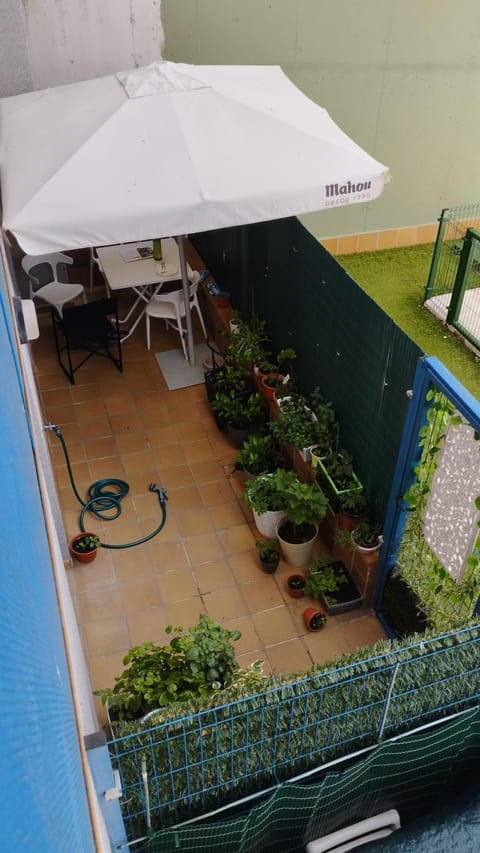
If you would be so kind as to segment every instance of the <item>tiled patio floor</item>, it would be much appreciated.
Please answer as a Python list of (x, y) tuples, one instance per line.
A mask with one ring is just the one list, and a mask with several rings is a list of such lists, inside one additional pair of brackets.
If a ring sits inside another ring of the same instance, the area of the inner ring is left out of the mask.
[[(77, 372), (75, 385), (70, 385), (57, 363), (48, 313), (40, 312), (41, 337), (33, 344), (34, 365), (46, 420), (60, 425), (68, 446), (78, 490), (83, 495), (91, 482), (104, 477), (127, 479), (131, 489), (122, 504), (122, 515), (114, 523), (93, 521), (88, 526), (107, 544), (133, 541), (152, 531), (159, 522), (158, 497), (147, 489), (152, 480), (168, 488), (167, 522), (158, 536), (146, 543), (126, 550), (100, 549), (97, 559), (89, 564), (76, 563), (67, 570), (94, 689), (112, 685), (114, 677), (122, 671), (122, 658), (131, 645), (149, 641), (166, 642), (165, 627), (169, 624), (189, 626), (205, 612), (230, 628), (238, 628), (243, 635), (235, 646), (240, 664), (246, 665), (257, 658), (265, 659), (265, 673), (296, 672), (385, 636), (372, 610), (361, 609), (330, 619), (320, 633), (307, 633), (301, 617), (306, 600), (293, 600), (285, 591), (285, 578), (292, 571), (283, 561), (275, 575), (265, 575), (260, 570), (255, 547), (256, 531), (249, 512), (241, 498), (242, 488), (238, 473), (231, 476), (236, 451), (215, 425), (207, 403), (203, 384), (169, 392), (153, 353), (178, 347), (178, 337), (159, 322), (152, 324), (152, 349), (147, 352), (143, 323), (123, 346), (125, 364), (123, 375), (109, 362), (95, 356)], [(58, 438), (51, 431), (48, 435), (67, 535), (78, 533), (79, 506), (72, 491)], [(104, 295), (100, 287), (92, 298)]]

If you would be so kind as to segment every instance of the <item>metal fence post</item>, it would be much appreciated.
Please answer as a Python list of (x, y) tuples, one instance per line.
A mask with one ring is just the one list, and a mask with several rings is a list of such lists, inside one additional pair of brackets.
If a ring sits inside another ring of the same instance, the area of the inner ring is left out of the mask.
[(479, 238), (480, 234), (472, 228), (468, 228), (465, 235), (459, 264), (446, 319), (447, 324), (454, 325), (458, 320), (463, 302), (464, 294), (472, 264), (474, 252), (474, 240)]
[(444, 237), (444, 233), (448, 222), (446, 215), (449, 209), (443, 209), (439, 218), (439, 225), (434, 250), (428, 278), (425, 289), (424, 300), (425, 301), (432, 295), (435, 286), (436, 276), (441, 254)]

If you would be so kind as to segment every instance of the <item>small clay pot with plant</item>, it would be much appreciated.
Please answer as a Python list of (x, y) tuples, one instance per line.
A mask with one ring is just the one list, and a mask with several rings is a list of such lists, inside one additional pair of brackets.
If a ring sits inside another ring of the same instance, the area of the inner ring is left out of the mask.
[(303, 597), (305, 589), (306, 583), (306, 579), (303, 575), (297, 574), (292, 574), (287, 579), (287, 590), (289, 594), (292, 598), (299, 598)]
[(69, 548), (71, 555), (81, 562), (87, 563), (92, 561), (96, 558), (97, 550), (101, 545), (98, 535), (88, 532), (82, 532), (73, 537), (69, 543)]
[(274, 573), (278, 567), (280, 559), (278, 540), (272, 538), (270, 539), (260, 539), (256, 541), (256, 545), (262, 570), (266, 573)]
[(310, 632), (314, 632), (319, 630), (327, 623), (327, 615), (322, 611), (311, 607), (304, 610), (303, 617), (306, 628)]

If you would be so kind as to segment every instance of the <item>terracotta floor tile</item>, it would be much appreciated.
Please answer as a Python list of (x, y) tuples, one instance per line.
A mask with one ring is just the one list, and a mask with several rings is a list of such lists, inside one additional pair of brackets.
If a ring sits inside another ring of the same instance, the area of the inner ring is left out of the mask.
[(68, 405), (72, 405), (73, 399), (70, 391), (70, 387), (66, 387), (64, 388), (57, 388), (50, 390), (46, 390), (43, 395), (44, 406), (50, 410), (52, 407)]
[(236, 554), (229, 556), (229, 561), (232, 571), (237, 583), (243, 583), (252, 580), (256, 580), (259, 575), (259, 569), (258, 558), (256, 550), (250, 550), (242, 553)]
[(158, 537), (148, 542), (148, 552), (150, 556), (152, 566), (154, 573), (183, 569), (189, 567), (189, 561), (182, 541), (163, 541)]
[(198, 509), (203, 507), (202, 499), (199, 490), (194, 486), (188, 486), (186, 487), (170, 489), (168, 494), (169, 502), (169, 506), (174, 512), (178, 510), (187, 510)]
[[(109, 416), (129, 416), (136, 415), (137, 407), (134, 401), (127, 395), (119, 393), (120, 394), (109, 395), (104, 398), (104, 403), (105, 409)], [(117, 430), (111, 418), (110, 418), (115, 435), (125, 430)]]
[(61, 426), (62, 430), (66, 424), (74, 422), (77, 420), (76, 415), (76, 410), (72, 401), (66, 404), (50, 406), (48, 410), (51, 422)]
[(122, 650), (106, 655), (92, 657), (90, 663), (90, 672), (92, 679), (92, 687), (94, 690), (113, 687), (115, 683), (115, 677), (121, 674), (125, 667), (123, 664), (123, 658), (125, 654)]
[(115, 434), (115, 439), (119, 454), (123, 456), (127, 454), (144, 452), (150, 449), (145, 433), (142, 431), (138, 431), (138, 432)]
[[(158, 453), (155, 458), (161, 477), (161, 485), (167, 489), (170, 498), (170, 491), (188, 487), (194, 487), (194, 482), (191, 471), (187, 464), (168, 465), (161, 463)], [(169, 457), (169, 462), (171, 461)]]
[(183, 444), (185, 456), (188, 463), (193, 463), (215, 458), (216, 454), (212, 445), (208, 438), (205, 438), (193, 441), (188, 444)]
[(106, 415), (102, 417), (92, 417), (92, 412), (90, 404), (85, 404), (85, 409), (90, 409), (90, 416), (87, 415), (85, 420), (81, 421), (77, 414), (77, 421), (79, 422), (83, 437), (86, 442), (93, 442), (99, 439), (112, 436), (112, 429), (109, 418)]
[(146, 434), (149, 443), (152, 448), (158, 448), (162, 451), (166, 447), (177, 444), (179, 440), (178, 432), (172, 425), (166, 425), (164, 426), (159, 426), (149, 429)]
[(259, 657), (264, 659), (266, 654), (258, 635), (252, 622), (250, 616), (241, 616), (225, 622), (224, 626), (229, 630), (239, 630), (241, 633), (239, 640), (234, 642), (235, 651), (237, 656), (251, 652), (254, 650), (260, 651)]
[[(178, 433), (179, 439), (184, 445), (194, 441), (206, 438), (205, 429), (201, 419), (195, 418), (196, 419), (188, 419), (184, 422), (178, 425)], [(189, 418), (192, 416), (190, 412)]]
[(158, 607), (163, 603), (159, 585), (153, 576), (144, 576), (119, 584), (120, 597), (122, 602), (125, 613), (140, 610), (144, 610), (153, 607)]
[(188, 537), (184, 540), (187, 553), (192, 565), (195, 565), (220, 559), (224, 557), (224, 553), (215, 535), (213, 534), (206, 534), (202, 535)]
[(123, 615), (123, 609), (119, 591), (116, 584), (114, 583), (108, 585), (86, 589), (79, 594), (79, 603), (83, 616), (85, 622), (100, 620), (104, 618), (117, 618)]
[(221, 476), (224, 475), (224, 470), (217, 459), (209, 459), (209, 460), (190, 463), (190, 468), (195, 482), (199, 485), (212, 482), (220, 479)]
[(301, 640), (297, 638), (276, 645), (272, 645), (267, 648), (267, 658), (271, 668), (272, 674), (293, 673), (299, 673), (304, 670), (309, 668), (312, 664), (310, 656)]
[(202, 595), (207, 613), (219, 622), (223, 623), (240, 616), (246, 615), (247, 609), (245, 602), (240, 592), (234, 587), (230, 587), (216, 590)]
[(314, 663), (326, 663), (334, 657), (349, 651), (348, 643), (340, 627), (335, 622), (330, 616), (327, 623), (319, 632), (304, 633), (303, 641)]
[(218, 531), (218, 536), (219, 540), (222, 544), (225, 551), (228, 555), (236, 554), (245, 551), (251, 550), (255, 543), (252, 533), (247, 524)]
[(116, 579), (119, 584), (133, 582), (141, 578), (150, 577), (154, 567), (154, 563), (149, 554), (146, 546), (138, 546), (130, 549), (115, 551), (113, 559)]
[(227, 503), (232, 502), (234, 498), (234, 494), (228, 481), (224, 479), (202, 484), (202, 496), (204, 503), (208, 506), (215, 506)]
[(176, 570), (159, 573), (157, 576), (162, 602), (162, 603), (169, 604), (181, 601), (195, 596), (199, 596), (199, 591), (196, 583), (196, 579), (191, 570), (180, 570)]
[(241, 592), (247, 604), (248, 610), (252, 613), (270, 609), (283, 604), (283, 600), (277, 586), (274, 581), (271, 575), (262, 574), (257, 579), (249, 581), (240, 585)]
[(348, 623), (348, 631), (343, 623), (342, 630), (344, 630), (349, 649), (353, 651), (358, 648), (365, 646), (370, 646), (377, 641), (386, 637), (384, 630), (375, 616), (371, 615)]
[(265, 677), (271, 674), (271, 667), (269, 661), (265, 658), (265, 653), (257, 649), (258, 650), (253, 650), (240, 655), (236, 655), (237, 660), (241, 668), (248, 669), (251, 664), (259, 660), (263, 662), (262, 673)]
[(211, 516), (206, 509), (200, 508), (192, 509), (175, 510), (175, 518), (178, 526), (179, 532), (182, 537), (186, 537), (210, 533), (215, 531), (215, 527)]
[(113, 563), (111, 559), (101, 560), (99, 555), (93, 563), (82, 564), (75, 561), (71, 571), (75, 571), (77, 582), (77, 588), (79, 592), (115, 583), (116, 578)]
[(156, 643), (163, 644), (168, 641), (168, 636), (165, 632), (165, 628), (169, 623), (167, 608), (162, 605), (126, 613), (126, 617), (131, 645), (138, 645), (148, 641)]
[(245, 522), (245, 517), (241, 508), (236, 501), (216, 505), (209, 508), (209, 514), (212, 524), (217, 531), (231, 527), (237, 527), (241, 525)]
[(155, 460), (152, 451), (148, 450), (141, 451), (143, 452), (128, 453), (121, 456), (121, 461), (126, 473), (127, 481), (131, 473), (138, 476), (140, 472), (145, 472), (145, 478), (151, 477), (152, 473), (156, 468)]
[(234, 582), (233, 576), (229, 566), (226, 560), (219, 560), (213, 562), (201, 564), (194, 567), (194, 571), (200, 593), (206, 593), (233, 586)]
[(284, 605), (253, 613), (251, 617), (261, 642), (265, 646), (284, 642), (297, 636), (294, 624), (290, 615)]
[(129, 636), (126, 621), (124, 617), (110, 617), (99, 620), (93, 620), (85, 623), (85, 632), (89, 651), (92, 656), (105, 655), (124, 649), (128, 649), (129, 645)]
[(194, 625), (198, 622), (200, 614), (205, 613), (205, 608), (200, 597), (196, 597), (169, 604), (167, 608), (168, 618), (168, 624), (175, 626), (180, 626), (186, 628)]

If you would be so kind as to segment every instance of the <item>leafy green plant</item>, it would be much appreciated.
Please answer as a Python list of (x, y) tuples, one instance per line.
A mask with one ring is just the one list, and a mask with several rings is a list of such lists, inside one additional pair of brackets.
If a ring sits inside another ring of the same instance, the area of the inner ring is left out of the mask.
[(276, 418), (269, 423), (272, 434), (276, 440), (284, 444), (291, 445), (300, 450), (317, 443), (318, 434), (318, 423), (313, 416), (312, 412), (307, 405), (306, 399), (300, 395), (293, 395), (288, 398), (283, 398)]
[(321, 555), (312, 564), (310, 568), (311, 574), (307, 581), (305, 589), (305, 594), (317, 598), (324, 597), (330, 604), (333, 599), (329, 598), (329, 594), (336, 592), (343, 586), (349, 583), (349, 579), (344, 570), (339, 566), (338, 561), (329, 560)]
[(211, 405), (214, 412), (228, 424), (239, 429), (244, 428), (254, 423), (259, 422), (266, 417), (265, 400), (258, 392), (252, 392), (246, 397), (238, 394), (235, 390), (231, 389), (228, 393), (217, 393), (214, 398)]
[(354, 546), (359, 546), (367, 548), (373, 548), (381, 544), (381, 526), (368, 520), (367, 520), (359, 523), (351, 533), (351, 539)]
[(318, 630), (324, 626), (327, 622), (327, 618), (326, 614), (321, 611), (316, 611), (308, 620), (309, 627), (313, 630)]
[(327, 511), (328, 505), (328, 500), (316, 483), (309, 484), (302, 482), (297, 477), (288, 487), (286, 493), (286, 509), (288, 517), (280, 526), (282, 538), (289, 542), (299, 542), (306, 541), (311, 535), (312, 527), (323, 519)]
[(361, 517), (367, 513), (368, 509), (368, 500), (364, 492), (351, 490), (339, 495), (338, 499), (339, 509), (345, 513), (353, 517)]
[(338, 490), (350, 488), (352, 484), (354, 471), (353, 466), (353, 456), (347, 451), (343, 449), (336, 451), (332, 451), (322, 458), (323, 465), (333, 481)]
[(298, 479), (295, 472), (279, 468), (270, 473), (260, 474), (260, 475), (247, 481), (245, 485), (244, 498), (257, 513), (261, 514), (268, 511), (287, 511), (288, 505), (288, 490)]
[(279, 546), (277, 538), (270, 538), (268, 539), (262, 539), (256, 540), (256, 545), (260, 560), (268, 563), (272, 563), (279, 560)]
[(245, 440), (237, 456), (235, 465), (238, 470), (244, 470), (254, 475), (258, 475), (265, 472), (270, 472), (282, 466), (283, 462), (283, 457), (275, 448), (272, 436), (270, 434), (262, 435), (254, 433)]
[(93, 534), (86, 533), (85, 535), (75, 541), (72, 545), (72, 549), (80, 553), (87, 553), (99, 548), (101, 544), (98, 536)]
[(94, 691), (105, 705), (108, 701), (109, 709), (122, 719), (143, 715), (156, 708), (179, 702), (210, 696), (212, 690), (221, 690), (233, 684), (240, 672), (231, 642), (240, 639), (240, 632), (227, 630), (203, 613), (196, 625), (186, 629), (179, 627), (167, 626), (166, 633), (176, 633), (168, 644), (161, 646), (148, 642), (132, 647), (123, 660), (126, 669), (116, 679), (115, 687)]
[(332, 403), (325, 401), (318, 386), (311, 392), (309, 405), (317, 420), (316, 435), (316, 445), (323, 454), (328, 452), (333, 449), (337, 449), (339, 428), (336, 418)]
[(240, 312), (234, 310), (232, 318), (237, 325), (236, 330), (230, 336), (226, 352), (226, 360), (230, 363), (250, 370), (252, 365), (265, 357), (266, 353), (264, 345), (268, 340), (266, 328), (266, 322), (255, 314), (248, 318), (244, 317)]

